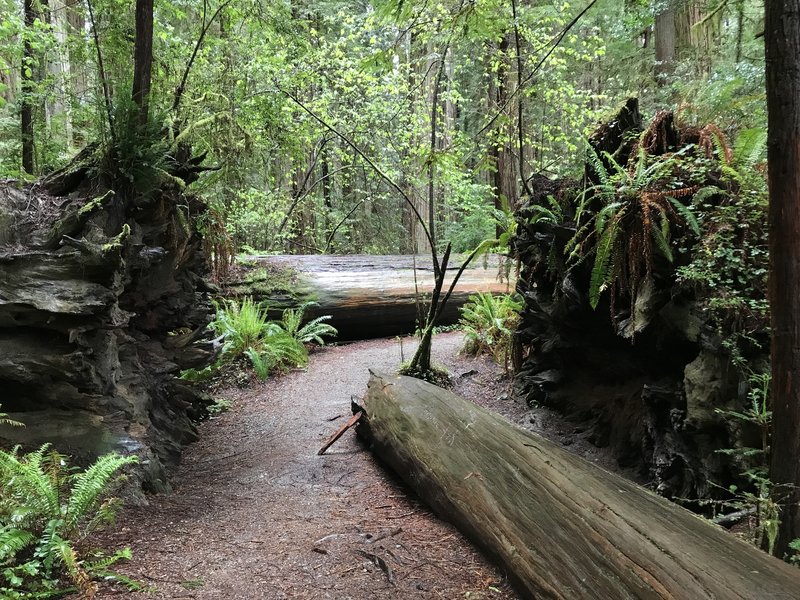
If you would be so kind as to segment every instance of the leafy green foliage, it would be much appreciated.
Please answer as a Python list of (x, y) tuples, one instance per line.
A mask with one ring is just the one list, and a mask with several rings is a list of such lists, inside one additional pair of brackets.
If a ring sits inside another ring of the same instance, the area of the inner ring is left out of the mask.
[(679, 280), (694, 288), (698, 297), (705, 298), (704, 303), (735, 363), (746, 372), (746, 355), (764, 343), (763, 334), (768, 324), (766, 291), (768, 268), (767, 214), (768, 196), (763, 166), (766, 132), (763, 128), (741, 131), (734, 145), (730, 161), (723, 163), (721, 169), (723, 188), (715, 197), (694, 195), (694, 210), (703, 229), (702, 241), (693, 248), (691, 262), (678, 268)]
[(128, 550), (109, 556), (91, 558), (78, 552), (89, 534), (112, 522), (121, 502), (111, 494), (123, 479), (118, 474), (121, 469), (137, 461), (135, 456), (125, 457), (112, 453), (100, 457), (85, 471), (70, 468), (65, 457), (46, 446), (23, 456), (17, 448), (9, 452), (0, 450), (0, 479), (5, 483), (0, 492), (0, 565), (3, 569), (0, 580), (0, 593), (5, 598), (46, 597), (64, 591), (66, 581), (89, 599), (96, 591), (95, 577), (117, 578), (109, 569), (117, 560), (131, 558)]
[(750, 388), (748, 396), (751, 405), (743, 411), (717, 409), (717, 413), (726, 419), (753, 425), (760, 431), (761, 448), (739, 447), (717, 451), (733, 457), (745, 468), (743, 474), (753, 486), (753, 490), (741, 490), (734, 486), (729, 487), (732, 499), (722, 503), (725, 507), (737, 510), (754, 509), (756, 519), (751, 541), (758, 547), (764, 547), (765, 543), (771, 554), (777, 537), (780, 518), (780, 507), (772, 496), (772, 483), (768, 477), (769, 459), (769, 434), (772, 418), (772, 412), (769, 408), (769, 395), (771, 376), (769, 372), (763, 373), (750, 373), (749, 382)]
[(519, 321), (519, 314), (523, 307), (521, 299), (515, 295), (494, 295), (490, 293), (479, 293), (471, 296), (461, 309), (462, 314), (460, 323), (465, 335), (464, 351), (470, 355), (489, 354), (499, 363), (508, 369), (512, 350), (514, 332)]
[(306, 304), (296, 309), (283, 310), (281, 321), (270, 321), (266, 309), (253, 301), (249, 296), (240, 302), (227, 300), (217, 306), (216, 316), (209, 326), (224, 340), (220, 357), (216, 363), (200, 371), (192, 369), (182, 372), (182, 378), (191, 381), (200, 381), (212, 375), (221, 366), (243, 356), (247, 357), (259, 378), (265, 379), (275, 370), (304, 366), (308, 360), (307, 344), (314, 342), (322, 345), (325, 337), (334, 337), (337, 333), (336, 329), (325, 322), (330, 316), (320, 316), (303, 325), (305, 311), (310, 304)]
[[(600, 181), (585, 191), (580, 202), (599, 201), (601, 207), (576, 234), (573, 248), (582, 248), (585, 256), (587, 243), (593, 242), (594, 263), (591, 274), (589, 300), (592, 308), (596, 308), (602, 292), (609, 288), (622, 288), (633, 303), (643, 277), (653, 271), (654, 249), (671, 264), (674, 259), (670, 243), (671, 230), (683, 225), (694, 236), (700, 235), (699, 225), (689, 204), (680, 200), (717, 188), (697, 185), (691, 180), (702, 181), (706, 174), (705, 163), (700, 162), (699, 174), (691, 172), (688, 184), (683, 180), (687, 166), (693, 166), (686, 157), (694, 146), (686, 146), (677, 152), (658, 156), (651, 156), (640, 143), (635, 159), (627, 166), (620, 165), (612, 154), (604, 151), (601, 158), (590, 146), (587, 153), (589, 163)], [(581, 205), (578, 209), (579, 220), (584, 209)]]

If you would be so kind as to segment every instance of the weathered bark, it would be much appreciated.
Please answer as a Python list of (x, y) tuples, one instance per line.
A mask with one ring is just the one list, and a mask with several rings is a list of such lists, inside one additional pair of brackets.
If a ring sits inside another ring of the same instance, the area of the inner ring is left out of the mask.
[(365, 411), (358, 426), (359, 435), (370, 442), (374, 453), (392, 467), (437, 513), (455, 524), (476, 543), (490, 552), (507, 570), (525, 598), (575, 600), (707, 598), (726, 598), (787, 600), (796, 598), (800, 585), (800, 572), (747, 544), (684, 509), (615, 474), (609, 473), (484, 409), (446, 391), (416, 379), (372, 373), (364, 403), (353, 409)]
[(668, 5), (663, 11), (656, 15), (655, 20), (655, 32), (656, 40), (654, 73), (658, 85), (666, 85), (670, 76), (674, 69), (674, 63), (676, 55), (676, 38), (675, 9)]
[(33, 0), (24, 0), (24, 21), (25, 27), (21, 76), (20, 120), (22, 153), (22, 170), (29, 174), (34, 174), (34, 136), (33, 113), (33, 80), (34, 58), (33, 49), (30, 38), (36, 17)]
[(767, 0), (766, 5), (765, 38), (768, 117), (769, 240), (770, 262), (769, 293), (772, 334), (771, 356), (772, 362), (772, 406), (773, 416), (770, 477), (776, 488), (776, 498), (782, 506), (781, 522), (775, 552), (782, 557), (792, 540), (800, 536), (800, 245), (800, 174), (796, 171), (800, 160), (800, 0)]
[(139, 109), (137, 118), (140, 125), (148, 122), (149, 114), (148, 108), (151, 83), (153, 54), (152, 50), (153, 30), (153, 0), (137, 0), (135, 20), (136, 24), (136, 34), (134, 52), (134, 68), (132, 94), (133, 101)]
[[(513, 151), (513, 128), (510, 124), (515, 122), (516, 101), (512, 101), (505, 109), (503, 124), (498, 129), (489, 147), (489, 157), (495, 165), (492, 182), (494, 190), (494, 205), (497, 210), (503, 210), (504, 203), (513, 210), (517, 207), (519, 200), (519, 192), (517, 182), (517, 162), (514, 158)], [(509, 50), (511, 43), (511, 35), (510, 31), (502, 39), (497, 50), (499, 63), (499, 68), (497, 74), (489, 79), (489, 112), (493, 113), (508, 103), (509, 96), (513, 93), (511, 77)], [(496, 231), (496, 236), (502, 235), (501, 227), (498, 223)]]
[[(339, 329), (339, 339), (363, 339), (413, 333), (418, 324), (417, 290), (424, 295), (432, 289), (434, 278), (430, 257), (414, 256), (270, 256), (266, 257), (249, 257), (250, 270), (239, 273), (228, 286), (227, 293), (233, 297), (251, 296), (260, 301), (265, 301), (276, 310), (297, 306), (309, 301), (319, 303), (309, 309), (307, 316), (332, 315), (330, 323)], [(460, 315), (458, 309), (470, 295), (479, 291), (506, 292), (511, 284), (499, 280), (500, 257), (490, 257), (485, 264), (481, 259), (465, 272), (437, 324), (445, 325), (455, 323)], [(288, 267), (295, 273), (276, 277), (274, 272)], [(448, 269), (448, 282), (454, 270)], [(454, 259), (455, 266), (461, 263)]]

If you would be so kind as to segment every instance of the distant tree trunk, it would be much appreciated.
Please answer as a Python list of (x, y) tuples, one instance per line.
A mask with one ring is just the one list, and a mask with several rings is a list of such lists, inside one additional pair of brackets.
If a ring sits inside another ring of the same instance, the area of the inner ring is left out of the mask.
[(662, 86), (667, 84), (669, 76), (673, 73), (676, 50), (676, 42), (675, 9), (668, 5), (663, 11), (656, 15), (655, 20), (655, 34), (656, 38), (655, 57), (655, 66), (654, 73), (657, 83)]
[[(64, 146), (68, 153), (71, 153), (73, 145), (72, 126), (72, 112), (68, 93), (69, 87), (70, 61), (68, 37), (67, 8), (64, 0), (50, 0), (50, 23), (56, 43), (55, 52), (47, 67), (55, 82), (56, 89), (54, 97), (46, 106), (49, 125), (55, 117), (59, 137), (63, 131)], [(51, 131), (50, 125), (47, 131)]]
[[(69, 95), (67, 102), (70, 112), (73, 105), (78, 106), (86, 100), (89, 92), (87, 73), (87, 60), (72, 60), (71, 56), (69, 66), (66, 76), (69, 80)], [(63, 2), (66, 10), (66, 25), (67, 37), (77, 41), (77, 43), (84, 43), (84, 39), (86, 27), (86, 19), (82, 3), (68, 2)], [(80, 128), (72, 128), (72, 142), (75, 147), (83, 147), (87, 142)]]
[[(501, 210), (504, 199), (513, 210), (518, 203), (516, 163), (513, 153), (513, 143), (511, 137), (511, 132), (514, 128), (509, 124), (515, 121), (515, 106), (513, 102), (503, 110), (506, 117), (491, 144), (489, 151), (489, 157), (493, 160), (495, 168), (493, 175), (494, 201), (495, 208)], [(500, 66), (495, 77), (490, 77), (489, 90), (489, 111), (493, 112), (498, 110), (506, 104), (511, 91), (509, 48), (511, 44), (511, 33), (507, 33), (501, 41), (498, 47)], [(495, 234), (499, 237), (502, 232), (499, 223)]]
[(30, 38), (36, 17), (33, 0), (24, 0), (24, 21), (25, 27), (21, 73), (20, 119), (22, 152), (22, 170), (29, 174), (34, 174), (34, 143), (33, 104), (32, 100), (34, 75), (33, 77), (34, 61), (33, 47)]
[(742, 47), (744, 23), (744, 0), (738, 0), (736, 4), (737, 18), (737, 33), (735, 49), (735, 60), (737, 63), (741, 61), (742, 57)]
[(134, 70), (132, 94), (133, 101), (138, 107), (138, 124), (146, 124), (149, 117), (149, 99), (151, 84), (152, 67), (153, 15), (153, 0), (136, 0), (136, 32), (134, 54)]
[(772, 333), (771, 357), (772, 363), (772, 404), (773, 416), (770, 477), (774, 485), (775, 497), (782, 509), (775, 554), (781, 558), (787, 551), (789, 542), (800, 537), (800, 247), (800, 175), (797, 168), (800, 163), (800, 0), (767, 0), (765, 26), (767, 102), (768, 106), (769, 224), (770, 272), (769, 293)]

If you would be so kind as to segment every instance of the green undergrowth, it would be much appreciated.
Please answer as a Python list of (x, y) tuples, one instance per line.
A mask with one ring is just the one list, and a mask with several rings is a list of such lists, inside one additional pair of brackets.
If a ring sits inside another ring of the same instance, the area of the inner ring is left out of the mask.
[(117, 581), (130, 589), (144, 589), (140, 584), (112, 570), (114, 563), (131, 558), (130, 549), (124, 549), (108, 554), (91, 548), (88, 539), (91, 534), (113, 523), (122, 501), (112, 496), (126, 478), (120, 473), (125, 467), (137, 462), (137, 457), (112, 453), (100, 457), (84, 471), (70, 466), (67, 457), (45, 445), (35, 451), (24, 455), (18, 446), (10, 451), (0, 451), (0, 480), (4, 481), (0, 493), (0, 598), (12, 600), (17, 599), (52, 598), (75, 592), (82, 598), (93, 598), (98, 588), (97, 580)]
[(465, 336), (464, 353), (475, 356), (487, 353), (508, 371), (510, 364), (513, 346), (513, 336), (519, 322), (519, 315), (524, 305), (517, 294), (504, 294), (496, 295), (481, 292), (470, 296), (467, 303), (460, 309), (462, 314), (460, 324)]
[(411, 368), (411, 361), (404, 361), (398, 369), (398, 374), (423, 380), (427, 382), (442, 388), (450, 389), (453, 383), (450, 375), (446, 368), (436, 365), (432, 365), (430, 369), (425, 371), (416, 371)]
[(323, 345), (327, 339), (337, 335), (336, 329), (326, 322), (331, 317), (321, 316), (304, 323), (305, 312), (311, 304), (307, 303), (297, 308), (283, 310), (280, 320), (269, 320), (267, 307), (256, 302), (251, 297), (245, 297), (241, 302), (234, 300), (224, 300), (216, 305), (216, 316), (209, 326), (222, 341), (222, 347), (217, 361), (201, 370), (189, 369), (180, 374), (182, 379), (195, 382), (206, 380), (225, 366), (246, 357), (259, 379), (267, 379), (272, 373), (305, 366), (308, 361), (308, 345), (314, 343)]

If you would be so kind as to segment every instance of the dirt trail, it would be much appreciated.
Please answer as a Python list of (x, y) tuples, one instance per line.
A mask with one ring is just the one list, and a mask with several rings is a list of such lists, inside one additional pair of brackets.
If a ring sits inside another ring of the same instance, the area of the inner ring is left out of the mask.
[[(99, 598), (281, 599), (285, 598), (355, 600), (376, 598), (516, 599), (501, 573), (485, 561), (459, 533), (433, 516), (362, 448), (349, 432), (322, 457), (315, 455), (325, 438), (349, 415), (351, 395), (360, 396), (365, 391), (369, 368), (392, 370), (400, 363), (401, 343), (397, 340), (378, 340), (325, 349), (313, 355), (307, 371), (293, 373), (246, 390), (230, 390), (222, 395), (234, 399), (234, 408), (201, 427), (201, 440), (189, 448), (174, 478), (175, 493), (153, 498), (149, 507), (129, 509), (121, 515), (117, 532), (108, 536), (111, 543), (131, 546), (135, 559), (120, 570), (155, 589), (148, 595), (105, 589)], [(461, 394), (499, 395), (496, 368), (486, 361), (455, 356), (462, 342), (460, 334), (437, 335), (434, 350), (435, 359), (457, 375), (473, 370), (477, 372), (461, 378)], [(406, 338), (403, 350), (408, 359), (413, 343)]]

